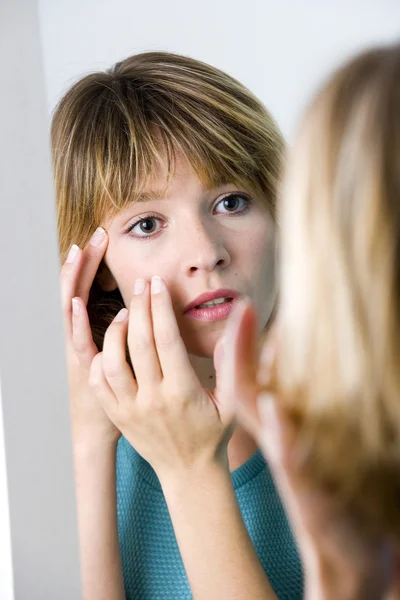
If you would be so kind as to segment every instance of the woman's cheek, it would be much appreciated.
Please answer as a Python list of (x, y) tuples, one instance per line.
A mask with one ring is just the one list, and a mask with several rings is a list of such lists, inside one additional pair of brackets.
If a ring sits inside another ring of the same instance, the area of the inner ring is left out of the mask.
[(276, 255), (275, 241), (269, 232), (265, 232), (264, 234), (253, 240), (252, 245), (249, 244), (252, 254), (250, 260), (253, 266), (251, 270), (251, 280), (256, 288), (255, 291), (255, 302), (262, 322), (265, 324), (269, 318), (275, 302), (277, 280)]
[(117, 256), (110, 260), (110, 269), (115, 279), (125, 304), (127, 306), (129, 305), (133, 294), (134, 283), (137, 278), (142, 278), (148, 280), (150, 280), (152, 274), (149, 273), (148, 265), (142, 261), (134, 260), (130, 260), (129, 258)]

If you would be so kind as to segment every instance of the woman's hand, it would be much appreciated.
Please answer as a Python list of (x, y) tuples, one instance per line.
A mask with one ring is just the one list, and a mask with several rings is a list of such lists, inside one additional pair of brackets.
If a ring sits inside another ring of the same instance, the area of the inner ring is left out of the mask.
[(334, 504), (328, 493), (316, 488), (303, 472), (296, 461), (297, 449), (297, 438), (294, 426), (279, 404), (279, 400), (265, 389), (274, 389), (275, 370), (279, 330), (277, 324), (268, 334), (261, 348), (260, 357), (257, 351), (256, 314), (252, 304), (243, 300), (233, 310), (224, 333), (223, 361), (219, 379), (219, 392), (222, 402), (234, 404), (239, 420), (252, 434), (264, 452), (285, 506), (295, 534), (305, 570), (307, 600), (334, 599), (348, 600), (353, 599), (383, 598), (392, 577), (396, 558), (385, 540), (371, 540), (366, 538), (356, 525), (354, 519)]
[(93, 340), (86, 306), (92, 284), (100, 263), (107, 247), (108, 240), (106, 232), (102, 229), (96, 231), (83, 251), (76, 245), (72, 246), (66, 261), (62, 267), (60, 275), (61, 283), (61, 292), (66, 343), (67, 368), (74, 449), (79, 446), (115, 443), (121, 434), (107, 416), (89, 386), (89, 373), (92, 362), (98, 351)]
[(75, 491), (77, 509), (81, 574), (82, 578), (82, 599), (93, 599), (121, 600), (125, 597), (118, 539), (116, 497), (115, 491), (116, 449), (120, 433), (105, 413), (89, 386), (89, 374), (91, 365), (98, 351), (93, 339), (86, 307), (91, 286), (107, 247), (108, 239), (105, 230), (97, 231), (83, 251), (76, 246), (72, 247), (66, 261), (61, 270), (61, 287), (65, 332), (74, 457)]
[[(228, 467), (226, 448), (232, 431), (233, 412), (231, 407), (222, 405), (213, 393), (203, 388), (192, 367), (175, 318), (169, 292), (164, 282), (159, 277), (153, 277), (151, 286), (144, 280), (137, 280), (129, 309), (122, 309), (106, 332), (102, 353), (94, 356), (90, 376), (91, 389), (99, 398), (109, 418), (134, 447), (152, 466), (161, 480), (171, 480), (212, 464), (218, 463)], [(127, 342), (135, 376), (126, 360), (126, 343)]]

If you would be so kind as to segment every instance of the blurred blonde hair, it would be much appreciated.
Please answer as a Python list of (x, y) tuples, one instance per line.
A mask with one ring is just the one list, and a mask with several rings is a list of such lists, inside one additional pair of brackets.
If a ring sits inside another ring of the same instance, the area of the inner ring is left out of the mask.
[[(112, 217), (136, 199), (157, 166), (166, 162), (169, 176), (173, 176), (175, 155), (177, 151), (185, 156), (203, 184), (209, 189), (228, 182), (247, 189), (264, 202), (274, 218), (278, 183), (281, 173), (284, 150), (283, 138), (273, 118), (262, 104), (242, 84), (216, 68), (193, 59), (164, 52), (150, 52), (129, 57), (106, 71), (89, 74), (75, 83), (62, 98), (55, 110), (51, 129), (57, 210), (57, 219), (61, 264), (65, 260), (72, 242), (84, 248), (95, 229), (108, 217)], [(105, 329), (123, 303), (118, 290), (114, 293), (104, 293), (96, 281), (91, 290), (88, 307), (95, 342), (100, 349)]]
[(298, 464), (320, 485), (326, 489), (359, 520), (367, 532), (400, 532), (400, 45), (376, 49), (363, 53), (338, 70), (317, 94), (306, 112), (291, 153), (283, 186), (281, 213), (281, 300), (280, 313), (281, 335), (277, 374), (280, 394), (299, 432), (295, 452)]

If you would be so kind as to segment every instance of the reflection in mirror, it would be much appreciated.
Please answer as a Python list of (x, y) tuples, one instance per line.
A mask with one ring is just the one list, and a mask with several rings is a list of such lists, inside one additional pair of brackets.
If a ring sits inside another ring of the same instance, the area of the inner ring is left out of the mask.
[(105, 71), (84, 76), (67, 91), (54, 111), (51, 129), (61, 262), (61, 276), (72, 422), (83, 583), (88, 596), (107, 589), (107, 597), (155, 598), (256, 596), (269, 589), (269, 597), (302, 597), (301, 567), (288, 522), (263, 457), (249, 434), (234, 422), (233, 408), (218, 401), (218, 367), (224, 357), (221, 337), (227, 317), (240, 297), (249, 297), (259, 311), (258, 333), (267, 327), (275, 302), (275, 245), (276, 195), (283, 157), (284, 141), (270, 113), (243, 85), (220, 70), (190, 58), (163, 52), (150, 52), (129, 57)]

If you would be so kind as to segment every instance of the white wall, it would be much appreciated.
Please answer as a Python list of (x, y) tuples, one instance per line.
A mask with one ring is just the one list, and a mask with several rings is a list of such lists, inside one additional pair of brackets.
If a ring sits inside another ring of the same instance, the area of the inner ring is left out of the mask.
[(48, 104), (51, 110), (62, 92), (76, 77), (90, 70), (106, 68), (114, 62), (131, 54), (147, 50), (168, 50), (193, 56), (222, 68), (246, 84), (273, 112), (287, 137), (291, 138), (298, 113), (305, 99), (328, 69), (350, 53), (372, 43), (388, 40), (400, 35), (400, 0), (47, 0), (40, 0), (41, 27), (43, 42)]
[(10, 521), (7, 474), (5, 450), (4, 429), (1, 392), (1, 380), (0, 383), (0, 533), (0, 600), (13, 600), (14, 596), (13, 591), (13, 578), (12, 561), (11, 538)]
[(35, 0), (0, 0), (0, 55), (2, 59), (0, 105), (0, 286), (0, 365), (1, 387), (0, 456), (0, 600), (77, 600), (81, 597), (69, 419), (59, 288), (59, 275), (47, 125), (44, 79), (41, 62), (37, 4)]

